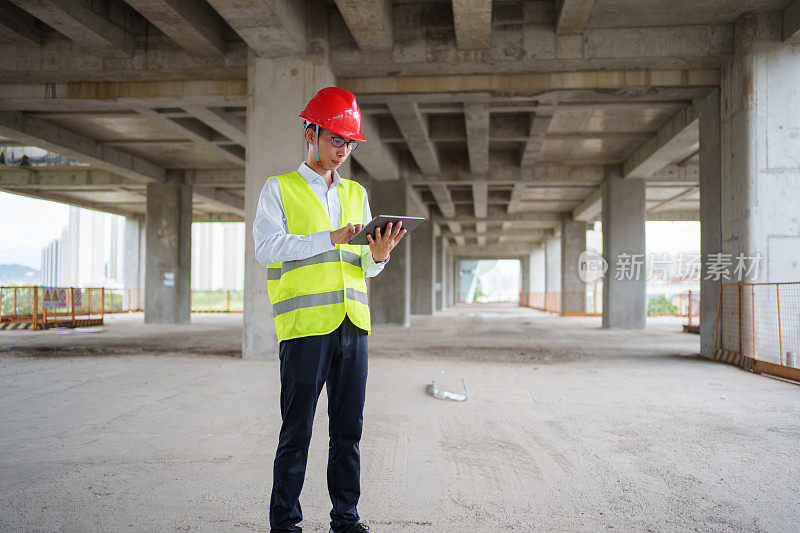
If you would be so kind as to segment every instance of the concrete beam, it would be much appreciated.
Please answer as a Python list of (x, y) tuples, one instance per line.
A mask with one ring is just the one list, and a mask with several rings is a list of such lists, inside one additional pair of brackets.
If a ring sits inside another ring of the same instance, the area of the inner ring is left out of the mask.
[(245, 217), (244, 204), (244, 199), (227, 192), (218, 190), (212, 187), (200, 187), (194, 186), (193, 191), (194, 195), (202, 199), (204, 202), (209, 203), (230, 213), (241, 217)]
[(442, 184), (430, 184), (429, 187), (432, 194), (440, 210), (445, 217), (451, 217), (455, 216), (455, 206), (450, 192), (447, 186)]
[(40, 46), (43, 40), (42, 25), (40, 21), (23, 10), (14, 5), (9, 2), (4, 1), (0, 3), (0, 42), (6, 42), (15, 44), (21, 46)]
[[(81, 191), (114, 188), (127, 190), (142, 188), (142, 182), (102, 170), (84, 169), (59, 169), (37, 168), (33, 170), (0, 166), (0, 188), (15, 192), (30, 191), (33, 197), (50, 199), (44, 192), (50, 190), (62, 191), (69, 190)], [(212, 205), (240, 218), (244, 216), (244, 202), (242, 198), (207, 185), (194, 188), (194, 195), (196, 199)], [(128, 215), (130, 211), (117, 209), (114, 205), (84, 200), (70, 196), (60, 196), (55, 192), (57, 198), (62, 202), (107, 212)], [(187, 184), (193, 184), (195, 180), (187, 180)], [(185, 171), (193, 173), (198, 171)]]
[(0, 191), (30, 198), (51, 201), (93, 210), (100, 212), (109, 213), (124, 216), (135, 216), (136, 212), (114, 206), (90, 201), (45, 190), (28, 190), (0, 187)]
[(427, 126), (417, 104), (411, 98), (405, 97), (389, 98), (388, 107), (410, 150), (422, 174), (440, 174), (440, 165), (437, 152), (429, 137)]
[(378, 120), (373, 116), (362, 116), (362, 131), (368, 142), (360, 144), (357, 150), (351, 155), (375, 180), (395, 180), (400, 178), (400, 168), (395, 152), (382, 141), (379, 134)]
[(114, 57), (127, 58), (133, 55), (135, 44), (134, 37), (124, 28), (119, 26), (108, 17), (101, 15), (90, 8), (90, 4), (82, 2), (66, 0), (10, 0), (17, 6), (61, 33), (82, 47), (89, 49), (100, 55)]
[(194, 213), (193, 215), (192, 222), (203, 223), (217, 223), (221, 222), (232, 223), (239, 223), (244, 222), (244, 217), (226, 213)]
[(699, 186), (694, 186), (688, 188), (680, 193), (669, 198), (647, 209), (647, 213), (650, 213), (659, 211), (663, 211), (670, 206), (678, 202), (684, 198), (698, 191)]
[(472, 188), (475, 216), (479, 218), (484, 218), (487, 216), (488, 204), (488, 183), (484, 181), (480, 181), (472, 183)]
[(525, 146), (522, 151), (520, 165), (523, 167), (531, 167), (537, 162), (541, 148), (552, 120), (553, 116), (545, 116), (537, 114), (531, 117), (530, 128)]
[(51, 151), (140, 182), (163, 182), (166, 170), (144, 159), (114, 147), (109, 146), (47, 121), (27, 116), (22, 113), (9, 111), (0, 111), (0, 135), (34, 146)]
[[(341, 78), (397, 76), (401, 80), (412, 76), (471, 75), (478, 76), (499, 73), (549, 73), (566, 70), (578, 73), (592, 71), (619, 71), (639, 69), (661, 72), (665, 70), (689, 72), (696, 69), (716, 69), (734, 50), (733, 24), (726, 24), (586, 29), (580, 35), (558, 36), (551, 27), (525, 20), (524, 32), (519, 24), (497, 24), (492, 30), (492, 41), (497, 44), (492, 53), (465, 53), (457, 48), (457, 43), (442, 27), (435, 30), (430, 25), (418, 23), (419, 17), (408, 12), (414, 8), (395, 5), (398, 12), (395, 33), (403, 35), (402, 44), (394, 49), (393, 54), (366, 54), (344, 42), (335, 43), (331, 55), (332, 64)], [(441, 11), (437, 17), (446, 17), (447, 2), (437, 2)], [(439, 32), (435, 41), (430, 41), (430, 30)]]
[(41, 190), (54, 189), (62, 190), (67, 189), (73, 189), (77, 190), (113, 186), (142, 186), (141, 181), (137, 181), (102, 170), (76, 169), (71, 170), (38, 168), (31, 170), (18, 167), (9, 167), (0, 165), (0, 187), (8, 189), (37, 189)]
[[(305, 2), (294, 0), (247, 0), (243, 2), (239, 0), (207, 0), (210, 5), (257, 54), (263, 57), (279, 57), (305, 54), (307, 50), (306, 15)], [(319, 12), (314, 16), (325, 16)]]
[(648, 141), (623, 163), (623, 177), (628, 178), (647, 178), (671, 163), (685, 159), (687, 155), (696, 151), (699, 146), (699, 133), (698, 104), (695, 102), (680, 111), (674, 116)]
[(445, 224), (449, 222), (461, 224), (475, 224), (479, 222), (496, 223), (509, 222), (507, 223), (521, 222), (545, 222), (551, 224), (555, 227), (561, 221), (562, 217), (559, 213), (535, 212), (523, 212), (519, 213), (504, 215), (495, 215), (491, 214), (484, 218), (479, 218), (472, 216), (434, 217), (433, 221), (440, 224)]
[(574, 34), (581, 33), (584, 29), (594, 6), (595, 0), (556, 0), (555, 4), (556, 14), (556, 34), (561, 35)]
[[(243, 147), (247, 145), (247, 140), (245, 119), (237, 115), (225, 112), (223, 108), (211, 108), (200, 106), (184, 106), (184, 109), (191, 115)], [(241, 180), (244, 181), (243, 175)]]
[[(454, 239), (459, 237), (472, 238), (479, 238), (503, 239), (508, 241), (537, 242), (541, 240), (544, 235), (543, 231), (535, 230), (509, 230), (507, 231), (488, 231), (462, 232), (458, 234), (450, 232), (444, 232), (445, 236), (450, 239)], [(482, 244), (478, 241), (479, 246), (484, 246), (485, 242)]]
[(647, 184), (660, 183), (671, 183), (682, 184), (692, 182), (699, 182), (700, 178), (699, 165), (689, 164), (691, 165), (669, 165), (658, 171), (652, 175), (647, 179)]
[[(484, 181), (472, 183), (473, 202), (475, 218), (482, 219), (488, 215), (488, 183)], [(478, 237), (478, 245), (485, 245), (486, 241), (485, 237), (486, 227), (486, 223), (480, 222), (476, 224), (476, 231), (480, 234)]]
[(366, 51), (383, 50), (391, 49), (393, 44), (392, 21), (392, 5), (391, 0), (335, 0), (338, 8), (359, 49)]
[(464, 245), (455, 245), (448, 252), (457, 257), (474, 256), (485, 258), (509, 258), (507, 257), (526, 255), (532, 253), (539, 243), (532, 243), (516, 242), (514, 243), (491, 243), (484, 246), (479, 246), (474, 244)]
[(475, 174), (486, 174), (489, 170), (489, 128), (490, 118), (488, 105), (484, 104), (465, 103), (464, 106), (466, 129), (468, 152), (471, 172)]
[[(112, 87), (118, 82), (149, 80), (182, 80), (201, 79), (207, 83), (211, 80), (232, 80), (244, 83), (246, 76), (247, 46), (244, 42), (230, 41), (226, 44), (226, 53), (221, 56), (196, 56), (177, 46), (161, 33), (147, 37), (147, 46), (137, 46), (133, 56), (125, 58), (107, 57), (94, 49), (86, 49), (73, 42), (59, 36), (46, 38), (42, 46), (42, 51), (37, 51), (29, 46), (3, 45), (3, 82), (19, 84), (43, 83), (49, 86), (57, 83), (93, 81), (100, 82), (116, 81), (105, 84)], [(203, 102), (203, 105), (239, 105), (238, 102), (224, 102), (220, 104), (218, 100), (214, 102)]]
[(461, 50), (488, 50), (491, 46), (492, 18), (492, 0), (453, 0), (452, 4), (457, 48)]
[(648, 213), (646, 215), (646, 221), (700, 221), (700, 214), (699, 209), (697, 211), (691, 210), (679, 210), (663, 211)]
[(710, 87), (719, 86), (720, 76), (718, 69), (690, 69), (688, 70), (606, 70), (534, 73), (442, 75), (353, 77), (339, 77), (339, 86), (358, 94), (386, 94), (443, 93), (477, 91), (499, 91), (529, 93), (533, 91), (576, 89), (608, 89), (638, 87)]
[(576, 221), (595, 221), (599, 219), (602, 211), (602, 188), (599, 188), (594, 191), (576, 208), (572, 211), (572, 219)]
[(575, 185), (599, 184), (602, 180), (603, 172), (603, 167), (598, 165), (575, 165), (540, 164), (534, 167), (521, 168), (514, 165), (493, 167), (488, 175), (478, 175), (467, 172), (449, 171), (445, 174), (424, 175), (417, 173), (409, 173), (408, 178), (409, 182), (413, 184), (447, 183), (462, 184), (484, 180), (491, 184), (510, 184), (525, 183), (531, 185), (560, 185), (564, 186)]
[(786, 6), (783, 12), (783, 40), (795, 43), (800, 42), (800, 0), (794, 0)]
[(246, 106), (247, 82), (243, 80), (231, 80), (144, 81), (100, 82), (88, 82), (5, 84), (0, 84), (0, 109), (13, 110), (28, 110), (51, 111), (55, 110), (78, 111), (91, 107), (93, 111), (104, 110), (118, 112), (130, 110), (133, 106), (160, 107), (181, 107), (189, 105), (215, 107), (238, 105)]
[(204, 124), (193, 118), (173, 118), (165, 116), (155, 109), (143, 106), (134, 106), (134, 109), (142, 115), (147, 117), (180, 134), (200, 145), (205, 149), (235, 164), (243, 167), (245, 163), (245, 148), (240, 146), (224, 146), (214, 142), (214, 131)]
[(185, 170), (185, 176), (186, 182), (198, 186), (208, 186), (220, 188), (243, 188), (245, 185), (245, 171), (238, 169), (200, 169), (198, 170)]
[(507, 213), (512, 214), (521, 211), (521, 203), (523, 199), (526, 187), (524, 183), (514, 183), (509, 203), (507, 207)]
[(225, 50), (224, 36), (225, 28), (225, 23), (213, 9), (203, 0), (126, 0), (126, 2), (181, 47), (188, 51), (201, 56), (216, 55), (222, 55)]
[[(455, 216), (455, 206), (450, 191), (446, 185), (438, 184), (432, 184), (429, 187), (440, 210), (445, 218), (451, 218)], [(445, 222), (452, 233), (461, 233), (461, 227), (458, 222), (450, 222), (445, 219), (444, 224)], [(463, 244), (463, 238), (457, 238), (457, 242), (459, 241)]]

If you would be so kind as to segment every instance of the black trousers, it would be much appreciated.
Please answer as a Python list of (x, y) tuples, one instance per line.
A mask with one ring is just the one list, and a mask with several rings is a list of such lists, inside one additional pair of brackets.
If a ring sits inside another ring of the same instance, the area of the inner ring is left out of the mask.
[(304, 337), (281, 342), (279, 351), (281, 388), (280, 400), (282, 424), (274, 465), (273, 484), (269, 512), (271, 532), (299, 532), (303, 529), (297, 525), (303, 518), (299, 498), (304, 480), (314, 415), (323, 384), (327, 384), (329, 428), (329, 450), (327, 472), (328, 489), (332, 505), (331, 526), (335, 532), (359, 521), (357, 505), (360, 495), (360, 458), (359, 443), (361, 439), (367, 375), (367, 332), (355, 326), (346, 316), (340, 327), (328, 334)]

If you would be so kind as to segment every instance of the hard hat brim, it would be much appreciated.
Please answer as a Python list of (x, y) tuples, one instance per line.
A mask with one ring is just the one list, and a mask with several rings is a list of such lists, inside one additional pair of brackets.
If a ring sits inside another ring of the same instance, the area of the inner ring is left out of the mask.
[(298, 116), (301, 118), (312, 124), (317, 125), (321, 127), (348, 139), (353, 140), (360, 142), (367, 142), (367, 139), (363, 136), (361, 134), (347, 131), (336, 128), (330, 125), (320, 124), (317, 122), (308, 118), (303, 112)]

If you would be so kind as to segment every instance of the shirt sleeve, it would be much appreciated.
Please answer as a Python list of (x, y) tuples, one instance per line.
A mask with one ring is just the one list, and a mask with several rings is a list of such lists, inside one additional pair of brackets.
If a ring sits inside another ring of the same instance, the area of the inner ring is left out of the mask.
[(252, 231), (255, 247), (255, 258), (260, 264), (265, 265), (287, 261), (305, 259), (335, 248), (331, 243), (329, 231), (322, 231), (306, 235), (288, 234), (287, 230), (286, 215), (282, 204), (279, 185), (277, 179), (270, 179), (263, 185), (259, 198)]
[[(362, 246), (361, 260), (362, 270), (366, 278), (367, 277), (375, 277), (381, 272), (390, 259), (390, 254), (384, 262), (376, 262), (373, 257), (369, 245)], [(364, 209), (362, 221), (362, 224), (366, 225), (372, 220), (372, 216), (367, 193), (364, 188)]]

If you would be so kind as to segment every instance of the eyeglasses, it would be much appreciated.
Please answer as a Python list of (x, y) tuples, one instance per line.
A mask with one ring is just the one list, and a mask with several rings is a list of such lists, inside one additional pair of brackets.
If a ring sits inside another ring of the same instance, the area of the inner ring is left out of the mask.
[(350, 151), (354, 151), (358, 146), (358, 141), (346, 141), (344, 138), (336, 136), (330, 136), (330, 142), (334, 147), (339, 148), (346, 144)]

